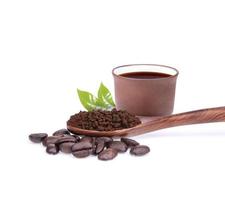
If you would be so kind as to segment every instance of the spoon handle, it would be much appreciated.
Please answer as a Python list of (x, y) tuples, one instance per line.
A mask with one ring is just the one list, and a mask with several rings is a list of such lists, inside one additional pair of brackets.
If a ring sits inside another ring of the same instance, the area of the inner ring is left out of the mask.
[(196, 124), (206, 123), (217, 122), (225, 122), (225, 107), (220, 107), (216, 108), (212, 108), (199, 110), (193, 111), (167, 116), (160, 117), (155, 119), (155, 120), (144, 123), (140, 128), (138, 132), (141, 132), (137, 134), (139, 134), (148, 132), (161, 129), (178, 126)]

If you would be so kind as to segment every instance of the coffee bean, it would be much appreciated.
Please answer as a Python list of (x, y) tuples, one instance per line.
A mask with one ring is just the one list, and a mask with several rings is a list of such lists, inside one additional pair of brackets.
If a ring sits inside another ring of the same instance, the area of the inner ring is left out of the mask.
[(150, 148), (148, 146), (144, 145), (138, 145), (133, 147), (132, 147), (130, 151), (130, 152), (132, 155), (141, 156), (146, 154), (150, 152)]
[(99, 141), (104, 141), (104, 143), (108, 143), (113, 141), (114, 140), (110, 137), (97, 137), (96, 140), (97, 144)]
[(96, 155), (96, 151), (97, 145), (96, 139), (97, 138), (93, 137), (92, 144), (92, 154), (95, 155)]
[(71, 137), (74, 137), (78, 143), (80, 141), (80, 137), (77, 135), (73, 135), (75, 134), (71, 135)]
[(58, 139), (56, 143), (59, 144), (67, 142), (73, 142), (74, 143), (79, 141), (74, 137), (72, 136), (67, 135), (69, 136), (65, 136)]
[(33, 133), (35, 134), (30, 134), (29, 137), (30, 141), (34, 142), (35, 143), (41, 143), (48, 135), (45, 133)]
[(92, 143), (93, 141), (93, 137), (85, 136), (81, 138), (80, 141), (81, 142), (88, 142)]
[(61, 137), (57, 136), (48, 136), (50, 137), (46, 137), (42, 142), (43, 145), (46, 146), (49, 144), (56, 144), (57, 142)]
[(98, 154), (98, 159), (101, 160), (105, 160), (103, 161), (110, 160), (114, 159), (117, 155), (118, 154), (117, 150), (109, 148), (102, 151), (102, 152)]
[[(115, 158), (120, 152), (126, 152), (129, 147), (130, 149), (130, 154), (137, 156), (141, 156), (146, 154), (150, 152), (150, 147), (143, 145), (139, 145), (139, 143), (132, 139), (123, 137), (118, 141), (114, 141), (112, 137), (103, 137), (81, 136), (76, 134), (72, 134), (66, 129), (61, 129), (53, 133), (53, 136), (49, 136), (45, 133), (35, 133), (29, 135), (29, 139), (33, 142), (38, 143), (42, 142), (43, 145), (46, 146), (46, 152), (49, 154), (56, 154), (60, 151), (67, 154), (72, 153), (74, 157), (81, 158), (87, 157), (92, 154), (96, 156), (97, 155), (99, 160), (111, 160)], [(134, 123), (128, 119), (124, 119), (120, 122), (117, 120), (121, 120), (117, 116), (113, 116), (115, 117), (114, 121), (115, 121), (114, 125), (112, 124), (113, 127), (117, 123), (126, 123), (128, 120), (130, 124)], [(105, 120), (96, 121), (98, 128), (105, 125)], [(83, 123), (86, 124), (85, 120)], [(98, 112), (101, 113), (101, 111)], [(110, 131), (110, 126), (109, 129)]]
[(96, 155), (96, 150), (97, 146), (94, 142), (92, 145), (92, 155)]
[(128, 147), (131, 147), (139, 145), (140, 144), (136, 141), (128, 138), (121, 138), (121, 141), (125, 143)]
[(93, 147), (92, 143), (84, 141), (76, 143), (72, 146), (72, 153), (75, 157), (79, 158), (83, 158), (88, 156), (92, 153), (93, 149), (92, 151), (92, 145)]
[(62, 136), (62, 137), (66, 135), (70, 135), (70, 132), (66, 129), (60, 129), (56, 131), (53, 133), (53, 136)]
[(49, 154), (53, 154), (54, 155), (58, 153), (59, 151), (58, 147), (54, 144), (48, 144), (46, 150), (47, 153)]
[(96, 137), (92, 137), (92, 144), (95, 144), (96, 142)]
[(76, 151), (83, 150), (92, 149), (92, 143), (88, 142), (87, 142), (83, 141), (85, 142), (80, 142), (76, 143), (72, 146), (72, 150), (73, 152)]
[(59, 145), (59, 147), (60, 151), (64, 153), (71, 153), (72, 151), (72, 146), (75, 144), (72, 142), (66, 142)]
[(119, 152), (126, 152), (127, 150), (127, 146), (124, 142), (118, 141), (114, 141), (107, 144), (109, 145), (106, 145), (110, 148), (117, 150)]
[(88, 149), (86, 150), (81, 150), (72, 152), (72, 153), (75, 157), (80, 158), (88, 157), (91, 153), (92, 151)]
[(96, 145), (95, 154), (98, 154), (104, 150), (105, 146), (105, 142), (100, 140), (97, 144), (96, 142)]

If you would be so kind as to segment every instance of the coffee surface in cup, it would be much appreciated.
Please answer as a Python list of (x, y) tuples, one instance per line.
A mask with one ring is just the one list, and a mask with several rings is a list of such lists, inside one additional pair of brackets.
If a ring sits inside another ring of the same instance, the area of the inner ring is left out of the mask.
[(166, 78), (172, 76), (169, 74), (157, 72), (143, 72), (139, 71), (141, 72), (131, 72), (120, 74), (120, 76), (129, 78), (142, 79), (151, 79)]

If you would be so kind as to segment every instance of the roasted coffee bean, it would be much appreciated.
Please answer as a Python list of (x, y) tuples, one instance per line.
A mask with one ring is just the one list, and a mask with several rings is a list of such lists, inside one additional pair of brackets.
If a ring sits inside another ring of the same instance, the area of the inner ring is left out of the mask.
[(118, 154), (117, 150), (109, 148), (102, 151), (102, 152), (98, 154), (98, 159), (101, 160), (105, 160), (103, 161), (110, 160), (114, 159), (117, 155)]
[(66, 142), (59, 145), (59, 147), (60, 151), (64, 153), (71, 153), (72, 151), (72, 146), (75, 144), (72, 142)]
[(104, 143), (108, 143), (113, 141), (114, 140), (110, 137), (97, 137), (96, 140), (97, 144), (99, 141), (103, 141)]
[(73, 142), (74, 143), (79, 141), (74, 137), (72, 136), (65, 136), (60, 138), (59, 138), (56, 143), (59, 144), (67, 142)]
[[(45, 133), (37, 133), (29, 135), (29, 139), (33, 142), (38, 143), (42, 142), (43, 145), (46, 146), (46, 152), (50, 154), (56, 154), (60, 151), (67, 154), (72, 153), (74, 157), (81, 158), (87, 157), (92, 154), (96, 156), (97, 155), (99, 160), (111, 160), (115, 158), (120, 152), (126, 152), (129, 147), (131, 149), (130, 154), (137, 156), (141, 156), (146, 154), (150, 152), (150, 147), (143, 145), (139, 145), (138, 141), (128, 138), (121, 138), (120, 141), (114, 141), (112, 137), (101, 137), (81, 136), (77, 134), (72, 134), (66, 129), (61, 129), (53, 133), (53, 136), (49, 136)], [(124, 124), (129, 123), (129, 126), (133, 126), (132, 124), (135, 119), (127, 118), (129, 119), (124, 119), (118, 118), (118, 114), (114, 116), (105, 116), (105, 119), (100, 117), (98, 121), (94, 121), (91, 117), (90, 120), (97, 123), (96, 128), (102, 127), (106, 130), (111, 130), (112, 128), (106, 126), (105, 121), (109, 120), (108, 118), (114, 117), (114, 124), (108, 126), (117, 126), (116, 122), (117, 123), (122, 123)], [(86, 126), (85, 121), (82, 121), (83, 125)], [(101, 114), (102, 110), (97, 112)], [(118, 112), (114, 110), (112, 113)]]
[(59, 136), (48, 136), (50, 137), (46, 137), (42, 142), (43, 145), (46, 146), (49, 144), (56, 144), (57, 142), (61, 137)]
[(96, 137), (92, 137), (92, 154), (95, 155), (96, 155), (96, 150), (97, 146)]
[(92, 143), (93, 141), (93, 137), (85, 136), (81, 138), (80, 141), (81, 142), (88, 142)]
[(92, 149), (92, 145), (93, 147), (92, 143), (84, 141), (76, 143), (72, 146), (72, 154), (76, 157), (81, 158), (89, 156), (92, 152), (93, 151)]
[(66, 129), (60, 129), (58, 130), (53, 133), (53, 136), (61, 136), (70, 135), (70, 132)]
[(125, 143), (128, 147), (131, 147), (139, 145), (140, 144), (136, 141), (128, 138), (121, 138), (121, 141)]
[(104, 141), (100, 141), (97, 143), (96, 144), (95, 154), (98, 154), (104, 150), (105, 146), (105, 142)]
[(48, 144), (46, 150), (47, 153), (49, 154), (53, 154), (54, 155), (58, 153), (59, 151), (58, 147), (54, 144)]
[(91, 153), (92, 151), (88, 149), (84, 150), (81, 150), (72, 152), (72, 153), (75, 157), (80, 158), (88, 157)]
[(96, 142), (96, 137), (92, 137), (92, 144), (95, 144)]
[(138, 145), (133, 147), (132, 147), (130, 151), (130, 152), (132, 155), (141, 156), (146, 154), (150, 152), (150, 148), (148, 146), (144, 145)]
[(97, 145), (94, 143), (92, 143), (92, 155), (96, 155), (96, 151)]
[(85, 142), (80, 142), (76, 143), (72, 146), (72, 150), (73, 152), (76, 151), (90, 149), (92, 149), (92, 143), (88, 142), (87, 142), (83, 141)]
[(80, 141), (80, 137), (77, 135), (73, 135), (75, 134), (71, 135), (71, 137), (74, 137), (78, 143)]
[(33, 133), (35, 134), (30, 134), (29, 137), (30, 141), (34, 142), (35, 143), (41, 143), (48, 135), (45, 133)]
[(117, 150), (119, 152), (126, 152), (127, 150), (127, 146), (124, 142), (118, 141), (114, 141), (107, 144), (109, 145), (106, 145), (110, 148)]

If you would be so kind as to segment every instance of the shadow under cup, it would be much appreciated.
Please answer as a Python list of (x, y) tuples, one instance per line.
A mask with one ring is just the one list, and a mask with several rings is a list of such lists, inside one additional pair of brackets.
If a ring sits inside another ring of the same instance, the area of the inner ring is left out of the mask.
[(112, 73), (114, 78), (116, 107), (121, 110), (126, 110), (131, 113), (135, 115), (142, 116), (159, 116), (168, 115), (173, 112), (175, 95), (176, 82), (179, 72), (174, 68), (162, 65), (148, 64), (136, 64), (134, 65), (126, 65), (117, 67), (112, 70)]

